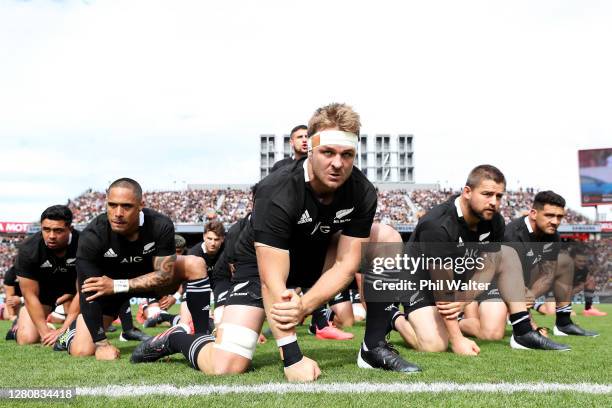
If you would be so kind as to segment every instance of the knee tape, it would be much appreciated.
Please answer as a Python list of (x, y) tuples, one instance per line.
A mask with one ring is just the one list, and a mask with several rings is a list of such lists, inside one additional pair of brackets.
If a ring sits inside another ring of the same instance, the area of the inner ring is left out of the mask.
[(259, 336), (257, 332), (239, 325), (230, 323), (224, 323), (220, 325), (220, 329), (222, 329), (222, 337), (221, 342), (214, 345), (215, 348), (239, 355), (250, 360), (252, 360)]

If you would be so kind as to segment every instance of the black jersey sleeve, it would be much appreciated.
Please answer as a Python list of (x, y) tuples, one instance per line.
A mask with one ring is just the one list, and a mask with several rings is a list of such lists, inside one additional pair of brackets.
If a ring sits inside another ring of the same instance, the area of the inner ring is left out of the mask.
[(16, 279), (17, 279), (14, 265), (6, 271), (4, 278), (4, 285), (11, 286), (16, 286), (17, 284)]
[(82, 286), (85, 280), (91, 277), (99, 277), (104, 275), (102, 261), (104, 254), (104, 245), (102, 240), (93, 230), (87, 229), (80, 235), (77, 251), (77, 260), (76, 266), (78, 281), (79, 293), (81, 292), (80, 300), (81, 313), (94, 342), (102, 340), (106, 338), (103, 328), (102, 306), (97, 298), (92, 301), (85, 301), (89, 293), (81, 293)]
[(292, 216), (286, 208), (281, 204), (279, 199), (274, 199), (266, 197), (255, 198), (252, 220), (254, 232), (254, 241), (277, 248), (288, 250), (289, 248), (292, 229)]
[(358, 197), (359, 203), (356, 207), (356, 212), (350, 222), (346, 223), (349, 225), (343, 226), (342, 235), (344, 235), (359, 238), (365, 238), (369, 237), (371, 228), (376, 211), (377, 205), (377, 195), (374, 189), (370, 186), (365, 194), (364, 198)]
[(79, 289), (86, 279), (92, 277), (99, 277), (104, 275), (103, 259), (104, 253), (104, 244), (101, 238), (92, 230), (86, 230), (80, 235), (77, 251), (76, 269), (79, 286)]
[(175, 234), (174, 226), (170, 220), (160, 223), (159, 231), (159, 235), (158, 250), (156, 256), (168, 256), (172, 255), (176, 253), (175, 242), (174, 236)]
[(38, 272), (40, 268), (37, 257), (32, 252), (31, 254), (32, 249), (28, 246), (23, 246), (19, 251), (14, 266), (16, 275), (22, 277), (38, 281), (39, 277)]

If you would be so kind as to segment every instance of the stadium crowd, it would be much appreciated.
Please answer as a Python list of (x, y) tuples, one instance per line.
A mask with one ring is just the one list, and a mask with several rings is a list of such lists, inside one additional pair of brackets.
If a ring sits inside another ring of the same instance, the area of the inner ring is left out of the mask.
[[(144, 197), (147, 206), (166, 214), (177, 223), (202, 223), (214, 213), (217, 219), (228, 226), (246, 215), (251, 209), (251, 194), (250, 190), (228, 189), (164, 191), (145, 192)], [(393, 225), (400, 224), (415, 224), (419, 217), (434, 206), (443, 202), (459, 191), (443, 190), (415, 190), (408, 192), (404, 190), (396, 190), (378, 191), (378, 205), (375, 221)], [(104, 211), (105, 194), (90, 189), (73, 199), (68, 200), (68, 206), (73, 211), (75, 224), (85, 224)], [(608, 283), (608, 276), (612, 275), (612, 241), (608, 239), (593, 244), (592, 267), (595, 273), (598, 288), (604, 289)], [(501, 209), (507, 222), (525, 213), (528, 209), (536, 192), (531, 188), (508, 192), (504, 198), (505, 204)], [(17, 252), (17, 245), (23, 238), (16, 236), (0, 237), (0, 279), (12, 264)], [(591, 221), (568, 208), (564, 223), (577, 224), (585, 224)], [(411, 209), (406, 198), (410, 199), (414, 205)]]
[[(245, 215), (251, 210), (251, 192), (247, 190), (231, 189), (168, 191), (145, 192), (144, 198), (147, 206), (165, 214), (178, 223), (200, 223), (205, 221), (206, 213), (215, 212), (218, 220), (226, 224), (231, 224)], [(408, 192), (404, 190), (388, 190), (378, 192), (378, 204), (376, 220), (387, 224), (412, 224), (418, 222), (418, 216), (446, 200), (453, 194), (459, 193), (459, 191), (447, 190), (415, 190)], [(73, 211), (76, 224), (87, 223), (104, 210), (104, 193), (89, 190), (75, 198), (68, 201), (69, 208)], [(503, 215), (507, 222), (522, 215), (528, 210), (536, 192), (532, 187), (515, 191), (508, 191), (504, 199), (506, 204), (502, 206)], [(587, 224), (591, 220), (568, 208), (564, 223), (575, 224)], [(406, 197), (410, 198), (416, 207), (416, 212), (409, 206)]]
[(4, 278), (4, 273), (12, 266), (15, 258), (17, 254), (18, 244), (23, 240), (23, 236), (0, 236), (0, 280)]

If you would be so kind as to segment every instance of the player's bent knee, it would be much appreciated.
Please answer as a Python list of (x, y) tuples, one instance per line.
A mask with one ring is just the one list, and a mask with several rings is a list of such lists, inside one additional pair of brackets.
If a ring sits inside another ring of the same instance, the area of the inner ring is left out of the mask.
[(37, 333), (30, 332), (22, 333), (18, 330), (17, 333), (16, 341), (18, 345), (26, 345), (35, 344), (39, 342), (40, 338)]
[(215, 362), (213, 372), (216, 375), (237, 374), (246, 371), (252, 359), (257, 343), (258, 333), (248, 328), (232, 323), (222, 323), (219, 328), (221, 331), (221, 338), (218, 342), (214, 344), (214, 348), (228, 353), (227, 357)]
[(70, 346), (69, 354), (72, 356), (77, 357), (82, 357), (93, 356), (95, 353), (95, 347), (93, 344), (89, 345), (80, 344), (75, 341)]
[(445, 352), (448, 348), (448, 337), (441, 335), (428, 334), (424, 335), (418, 335), (417, 339), (418, 343), (418, 351), (425, 352)]
[(401, 236), (397, 230), (390, 226), (386, 224), (376, 223), (372, 225), (371, 232), (371, 242), (402, 242)]
[(185, 274), (187, 279), (192, 280), (207, 277), (206, 264), (203, 258), (196, 256), (185, 256), (184, 262)]
[(419, 351), (424, 352), (436, 353), (441, 352), (445, 352), (448, 348), (448, 342), (443, 339), (438, 338), (432, 341), (419, 342)]
[(485, 340), (493, 341), (502, 340), (505, 334), (505, 331), (503, 327), (501, 329), (497, 328), (481, 328), (480, 339)]

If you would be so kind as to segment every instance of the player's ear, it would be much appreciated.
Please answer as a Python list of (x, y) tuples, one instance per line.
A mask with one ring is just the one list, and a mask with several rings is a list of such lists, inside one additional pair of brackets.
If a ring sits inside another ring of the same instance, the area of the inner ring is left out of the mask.
[(468, 199), (471, 197), (472, 190), (471, 187), (465, 185), (462, 191), (462, 196), (463, 196)]
[(537, 214), (537, 210), (536, 209), (532, 207), (529, 211), (528, 215), (530, 219), (535, 219)]

